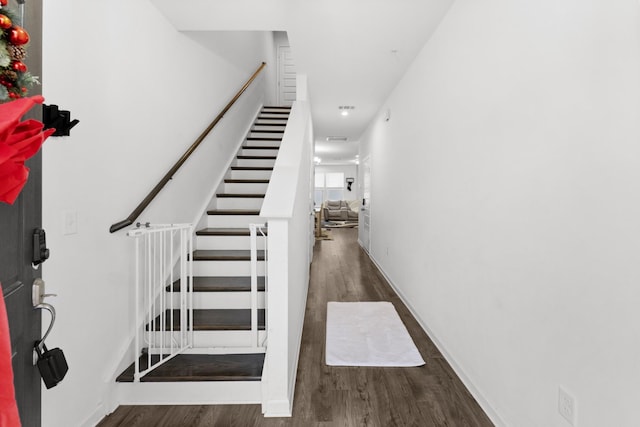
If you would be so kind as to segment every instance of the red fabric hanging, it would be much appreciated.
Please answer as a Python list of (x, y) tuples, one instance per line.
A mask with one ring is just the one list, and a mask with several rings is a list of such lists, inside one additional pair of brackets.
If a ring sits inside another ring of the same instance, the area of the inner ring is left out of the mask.
[[(45, 99), (40, 96), (25, 98), (0, 105), (0, 201), (13, 204), (24, 186), (28, 178), (29, 170), (23, 163), (37, 152), (45, 139), (53, 133), (55, 129), (43, 131), (43, 124), (36, 120), (30, 120), (20, 121), (23, 115), (36, 103), (42, 103)], [(11, 356), (11, 346), (8, 321), (4, 299), (0, 292), (0, 427), (21, 427), (15, 395)]]
[(44, 98), (40, 96), (36, 96), (28, 98), (23, 98), (4, 104), (0, 104), (0, 202), (13, 204), (26, 183), (30, 170), (24, 165), (25, 161), (35, 154), (39, 150), (45, 139), (53, 133), (56, 129), (50, 129), (43, 131), (43, 124), (36, 120), (27, 120), (20, 122), (21, 117), (35, 104), (44, 102)]
[(0, 286), (0, 427), (18, 427), (21, 425), (18, 412), (14, 388), (11, 355), (11, 347), (6, 309)]

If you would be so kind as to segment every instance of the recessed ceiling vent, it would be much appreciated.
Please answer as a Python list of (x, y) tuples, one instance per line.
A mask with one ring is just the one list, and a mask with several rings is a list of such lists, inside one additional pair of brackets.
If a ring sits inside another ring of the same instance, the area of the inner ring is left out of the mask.
[(349, 139), (347, 137), (343, 136), (328, 136), (326, 139), (327, 142), (345, 142)]

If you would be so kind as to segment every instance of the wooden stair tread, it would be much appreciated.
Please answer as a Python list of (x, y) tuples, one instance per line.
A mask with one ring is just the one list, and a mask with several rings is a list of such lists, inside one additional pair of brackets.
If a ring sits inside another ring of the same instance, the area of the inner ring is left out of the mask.
[(247, 137), (246, 139), (250, 141), (257, 141), (255, 140), (264, 141), (282, 141), (283, 138), (281, 137)]
[[(204, 250), (200, 249), (193, 252), (193, 257), (194, 261), (250, 261), (250, 250)], [(257, 259), (261, 261), (265, 260), (265, 250), (257, 250)]]
[[(254, 126), (286, 126), (286, 123), (254, 123)], [(283, 119), (269, 118), (263, 118), (263, 120), (270, 120), (268, 119), (277, 120), (281, 120)]]
[[(169, 382), (218, 381), (257, 381), (261, 380), (264, 361), (264, 353), (251, 354), (212, 355), (200, 354), (181, 354), (166, 362), (140, 379), (141, 382)], [(116, 382), (133, 382), (134, 370), (134, 363), (117, 377)], [(140, 367), (146, 367), (148, 356), (144, 355), (139, 358)], [(152, 360), (158, 360), (158, 356), (152, 356)]]
[(242, 149), (261, 150), (279, 150), (280, 147), (278, 146), (256, 146), (244, 145), (243, 144)]
[(219, 198), (264, 198), (266, 194), (260, 194), (240, 193), (218, 193), (216, 196)]
[[(193, 292), (247, 292), (251, 291), (251, 278), (248, 276), (232, 276), (228, 277), (212, 276), (197, 276), (193, 278)], [(258, 291), (261, 292), (265, 290), (265, 276), (258, 276), (257, 279)], [(180, 292), (180, 280), (176, 280), (173, 284), (173, 292)], [(170, 291), (169, 286), (168, 286), (166, 291)]]
[(261, 133), (284, 133), (284, 129), (280, 130), (275, 130), (271, 129), (261, 130), (251, 129), (250, 132)]
[(239, 215), (258, 216), (261, 212), (258, 210), (236, 209), (228, 209), (226, 210), (208, 210), (207, 213), (209, 215)]
[[(196, 231), (196, 235), (201, 236), (249, 236), (250, 232), (249, 228), (213, 228), (210, 227), (202, 229)], [(257, 233), (259, 237), (262, 233)], [(263, 233), (267, 234), (266, 229)]]
[(278, 156), (265, 156), (247, 155), (240, 155), (236, 156), (237, 159), (252, 160), (276, 160)]
[(236, 170), (253, 171), (272, 171), (274, 167), (249, 167), (237, 166), (233, 166), (229, 168), (232, 170)]
[(242, 183), (251, 184), (267, 184), (271, 181), (268, 179), (225, 179), (224, 182), (227, 183), (237, 183), (244, 184)]
[[(251, 309), (193, 309), (193, 327), (194, 331), (238, 331), (251, 330)], [(171, 324), (173, 321), (173, 331), (181, 331), (179, 310), (173, 310), (173, 316), (171, 316), (172, 310), (167, 309), (165, 313), (165, 327), (167, 330), (171, 329)], [(265, 309), (258, 309), (258, 329), (265, 330)], [(153, 321), (154, 331), (159, 331), (162, 320), (159, 314)], [(148, 331), (150, 325), (147, 323), (146, 330)]]
[(266, 109), (286, 109), (290, 110), (293, 108), (290, 106), (272, 106), (266, 105), (261, 108)]

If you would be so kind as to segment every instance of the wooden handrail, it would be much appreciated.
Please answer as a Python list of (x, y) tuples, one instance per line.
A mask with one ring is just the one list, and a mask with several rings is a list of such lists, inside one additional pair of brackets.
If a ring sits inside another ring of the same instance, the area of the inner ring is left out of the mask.
[(132, 224), (148, 206), (151, 202), (160, 192), (165, 185), (171, 180), (173, 176), (193, 153), (217, 124), (256, 78), (266, 65), (263, 61), (251, 77), (237, 93), (233, 98), (181, 157), (142, 201), (131, 213), (127, 218), (111, 225), (109, 231), (112, 233), (122, 229)]

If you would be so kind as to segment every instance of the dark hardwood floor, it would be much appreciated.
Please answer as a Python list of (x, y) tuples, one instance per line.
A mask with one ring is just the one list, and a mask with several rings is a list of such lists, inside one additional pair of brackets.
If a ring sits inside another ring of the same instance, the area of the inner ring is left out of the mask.
[[(458, 426), (481, 427), (493, 425), (430, 340), (357, 243), (357, 229), (332, 229), (329, 233), (334, 240), (316, 241), (297, 378), (292, 418), (263, 418), (259, 405), (191, 406), (122, 406), (100, 423), (99, 427), (194, 426), (297, 426), (364, 426), (421, 426)], [(380, 301), (392, 301), (427, 364), (421, 367), (407, 368), (330, 367), (325, 365), (325, 333), (326, 305), (328, 301)]]

